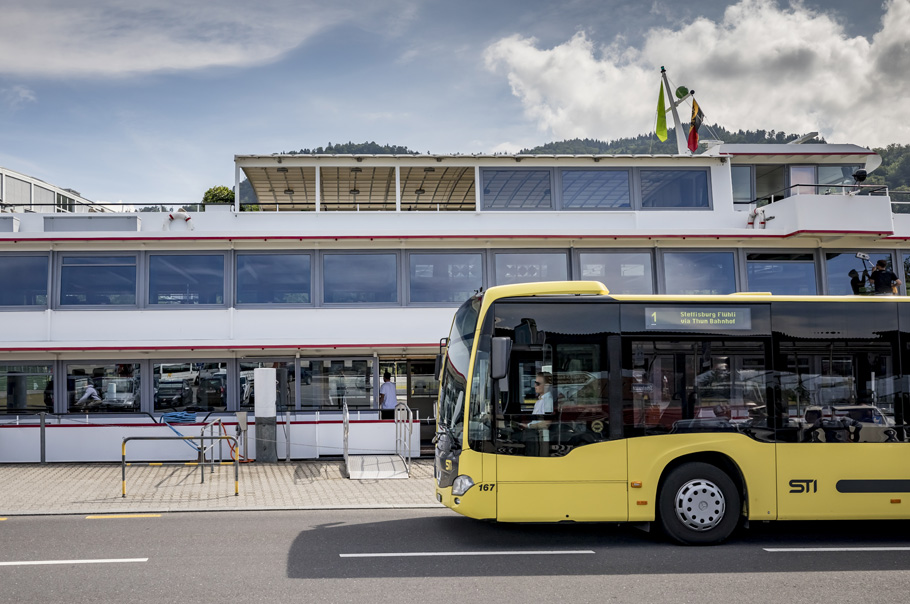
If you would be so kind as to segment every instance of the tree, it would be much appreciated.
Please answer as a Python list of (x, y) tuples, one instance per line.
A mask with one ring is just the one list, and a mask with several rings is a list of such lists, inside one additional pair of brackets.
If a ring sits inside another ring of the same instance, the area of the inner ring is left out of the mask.
[(230, 187), (224, 186), (216, 186), (207, 190), (204, 195), (202, 201), (203, 205), (216, 204), (234, 204), (234, 192)]

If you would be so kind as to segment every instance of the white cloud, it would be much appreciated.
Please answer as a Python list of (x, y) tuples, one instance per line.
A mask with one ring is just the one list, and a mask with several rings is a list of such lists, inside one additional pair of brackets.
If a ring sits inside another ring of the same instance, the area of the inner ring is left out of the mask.
[(246, 66), (274, 60), (319, 32), (343, 22), (354, 22), (367, 28), (378, 27), (385, 19), (380, 7), (343, 0), (327, 3), (316, 0), (223, 0), (204, 2), (187, 2), (183, 0), (94, 0), (90, 3), (67, 0), (30, 0), (3, 8), (0, 23), (0, 74), (45, 77), (117, 76), (160, 71), (183, 70), (217, 66)]
[(27, 103), (36, 102), (37, 98), (36, 93), (27, 87), (22, 85), (13, 85), (15, 86), (0, 88), (0, 99), (10, 108), (15, 109)]
[[(538, 49), (535, 39), (516, 36), (501, 39), (487, 48), (484, 56), (489, 70), (506, 73), (514, 95), (520, 98), (526, 114), (541, 130), (557, 138), (590, 137), (608, 139), (645, 133), (654, 127), (660, 66), (665, 64), (673, 81), (697, 90), (697, 97), (709, 123), (717, 122), (729, 129), (765, 129), (801, 133), (818, 130), (830, 141), (877, 145), (910, 142), (910, 125), (906, 119), (905, 99), (910, 98), (910, 46), (910, 0), (886, 0), (881, 29), (872, 39), (849, 37), (835, 18), (797, 4), (782, 9), (772, 0), (742, 0), (726, 9), (722, 19), (715, 21), (702, 17), (675, 28), (660, 28), (649, 31), (640, 48), (625, 47), (620, 37), (610, 45), (598, 47), (582, 33), (551, 49)], [(685, 121), (690, 110), (681, 107)]]

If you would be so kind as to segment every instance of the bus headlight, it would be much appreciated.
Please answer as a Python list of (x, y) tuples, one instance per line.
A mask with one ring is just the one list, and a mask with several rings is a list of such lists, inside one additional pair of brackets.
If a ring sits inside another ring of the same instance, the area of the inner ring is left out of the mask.
[(452, 495), (457, 496), (464, 495), (470, 488), (474, 486), (474, 481), (470, 476), (464, 475), (460, 475), (454, 479), (452, 490)]

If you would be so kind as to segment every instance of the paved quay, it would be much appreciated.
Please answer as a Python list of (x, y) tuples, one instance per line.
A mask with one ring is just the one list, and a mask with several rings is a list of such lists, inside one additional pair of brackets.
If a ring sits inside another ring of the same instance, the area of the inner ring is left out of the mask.
[(205, 483), (200, 483), (200, 468), (191, 466), (127, 466), (124, 498), (121, 487), (121, 466), (117, 464), (20, 464), (0, 465), (0, 517), (24, 515), (138, 513), (172, 512), (384, 508), (429, 508), (442, 507), (435, 500), (432, 457), (412, 460), (410, 477), (406, 479), (351, 480), (345, 477), (343, 460), (313, 460), (271, 463), (245, 463), (240, 465), (239, 494), (235, 496), (234, 466), (218, 466), (212, 474), (210, 467), (205, 467)]

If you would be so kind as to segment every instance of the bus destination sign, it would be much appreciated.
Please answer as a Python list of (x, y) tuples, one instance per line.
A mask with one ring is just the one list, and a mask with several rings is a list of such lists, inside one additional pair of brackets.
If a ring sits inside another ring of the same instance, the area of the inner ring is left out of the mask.
[(751, 309), (743, 307), (669, 306), (645, 307), (645, 322), (647, 330), (685, 330), (700, 331), (723, 330), (751, 330)]

